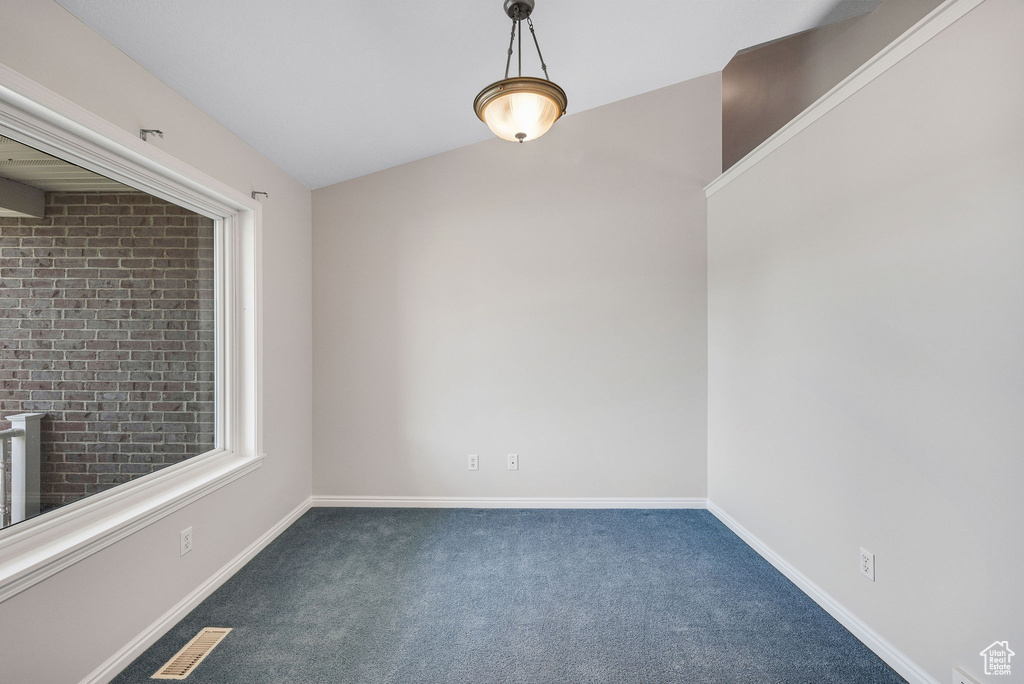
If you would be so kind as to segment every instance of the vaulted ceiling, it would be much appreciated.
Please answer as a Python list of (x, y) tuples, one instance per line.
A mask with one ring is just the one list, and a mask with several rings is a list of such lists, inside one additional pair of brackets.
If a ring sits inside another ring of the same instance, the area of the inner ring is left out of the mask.
[[(60, 4), (202, 110), (310, 188), (318, 188), (492, 137), (472, 111), (472, 99), (482, 87), (502, 77), (510, 27), (499, 0), (291, 0), (177, 0), (157, 3), (134, 0), (57, 0)], [(737, 50), (874, 9), (878, 0), (539, 0), (532, 19), (552, 78), (568, 92), (568, 115), (721, 70)], [(524, 75), (541, 75), (534, 53), (524, 42)], [(168, 123), (166, 134), (177, 134)]]

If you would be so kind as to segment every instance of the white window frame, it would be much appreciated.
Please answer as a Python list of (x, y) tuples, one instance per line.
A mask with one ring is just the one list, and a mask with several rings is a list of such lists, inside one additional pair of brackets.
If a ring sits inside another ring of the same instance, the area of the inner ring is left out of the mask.
[(211, 218), (216, 222), (216, 420), (215, 449), (0, 531), (0, 602), (244, 475), (262, 466), (261, 257), (261, 204), (231, 187), (211, 178), (5, 66), (0, 63), (0, 134)]

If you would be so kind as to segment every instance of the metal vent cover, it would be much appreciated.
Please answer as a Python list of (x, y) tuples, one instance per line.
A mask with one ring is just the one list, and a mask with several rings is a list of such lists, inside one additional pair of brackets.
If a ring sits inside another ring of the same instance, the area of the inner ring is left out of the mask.
[[(0, 156), (0, 167), (41, 166), (56, 166), (60, 167), (67, 166), (68, 163), (56, 158), (44, 159), (4, 159)], [(0, 145), (2, 145), (6, 139), (0, 136)]]
[(208, 628), (203, 629), (153, 675), (150, 679), (162, 679), (181, 680), (187, 678), (205, 658), (226, 636), (233, 628)]

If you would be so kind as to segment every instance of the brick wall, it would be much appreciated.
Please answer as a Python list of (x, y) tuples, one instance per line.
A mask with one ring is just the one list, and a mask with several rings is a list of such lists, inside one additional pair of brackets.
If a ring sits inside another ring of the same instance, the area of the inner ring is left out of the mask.
[[(44, 510), (69, 503), (213, 448), (214, 438), (213, 221), (143, 193), (47, 193), (44, 219), (0, 218), (0, 417), (19, 412), (45, 412), (42, 428), (42, 489)], [(0, 430), (10, 426), (0, 419)]]

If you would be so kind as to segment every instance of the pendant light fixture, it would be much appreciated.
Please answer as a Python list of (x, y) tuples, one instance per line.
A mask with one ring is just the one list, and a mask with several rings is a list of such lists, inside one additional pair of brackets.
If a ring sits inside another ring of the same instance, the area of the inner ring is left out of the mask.
[[(561, 115), (565, 113), (567, 98), (563, 89), (549, 79), (530, 16), (534, 8), (535, 0), (504, 0), (504, 11), (512, 20), (512, 31), (508, 52), (504, 79), (491, 84), (481, 90), (474, 100), (474, 109), (478, 117), (488, 125), (492, 132), (502, 139), (520, 143), (537, 138), (544, 134)], [(544, 73), (544, 78), (522, 77), (521, 24), (523, 20), (527, 21)], [(509, 72), (517, 36), (519, 75), (510, 79)]]

